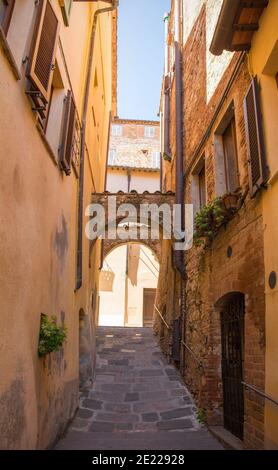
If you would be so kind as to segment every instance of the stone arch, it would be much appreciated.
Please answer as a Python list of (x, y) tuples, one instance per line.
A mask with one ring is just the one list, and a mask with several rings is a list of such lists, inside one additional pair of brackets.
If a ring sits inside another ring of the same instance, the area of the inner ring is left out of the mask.
[[(151, 320), (151, 307), (155, 302), (155, 298), (160, 267), (159, 256), (157, 252), (148, 242), (139, 240), (115, 240), (114, 243), (109, 242), (104, 246), (103, 255), (103, 267), (104, 275), (102, 279), (100, 291), (100, 310), (99, 325), (105, 325), (132, 326), (137, 327), (146, 326), (150, 326)], [(105, 280), (109, 271), (113, 273), (113, 282)], [(126, 247), (131, 247), (126, 252)], [(128, 257), (131, 252), (131, 258)]]
[(161, 260), (161, 245), (160, 240), (126, 240), (122, 240), (118, 239), (116, 240), (104, 240), (103, 243), (103, 257), (104, 259), (115, 249), (121, 246), (125, 245), (129, 243), (142, 245), (151, 250), (155, 256), (159, 264), (160, 264)]

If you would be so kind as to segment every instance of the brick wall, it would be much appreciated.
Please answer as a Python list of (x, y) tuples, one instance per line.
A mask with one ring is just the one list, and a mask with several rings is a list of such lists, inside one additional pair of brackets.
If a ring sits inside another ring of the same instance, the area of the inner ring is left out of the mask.
[[(110, 142), (110, 150), (114, 150), (115, 153), (114, 166), (127, 166), (139, 168), (153, 168), (153, 157), (152, 159), (153, 152), (160, 152), (160, 130), (159, 123), (154, 121), (143, 121), (115, 120), (112, 125), (116, 125), (121, 127), (121, 135), (115, 136), (111, 131)], [(145, 127), (150, 127), (154, 129), (154, 137), (145, 137)]]
[[(240, 58), (240, 54), (235, 54), (219, 80), (214, 93), (208, 101), (207, 94), (207, 68), (206, 9), (204, 4), (184, 46), (183, 55), (184, 140), (185, 198), (187, 203), (191, 203), (192, 168), (201, 156), (205, 155), (207, 201), (212, 201), (216, 195), (216, 173), (215, 144), (214, 135), (229, 106), (234, 103), (240, 189), (244, 201), (241, 208), (230, 222), (221, 230), (212, 244), (206, 248), (192, 248), (186, 255), (187, 282), (186, 287), (186, 321), (184, 327), (185, 341), (193, 352), (194, 356), (185, 350), (182, 373), (200, 408), (205, 409), (208, 425), (223, 424), (223, 399), (221, 361), (221, 331), (220, 327), (221, 301), (228, 293), (237, 292), (244, 294), (245, 304), (244, 380), (264, 391), (265, 328), (264, 270), (263, 251), (263, 229), (261, 196), (251, 199), (248, 192), (248, 178), (247, 157), (243, 109), (243, 100), (250, 82), (247, 60), (244, 59), (230, 88), (222, 101), (225, 90)], [(244, 445), (249, 448), (264, 448), (264, 401), (245, 390), (244, 404), (245, 412), (244, 437)], [(172, 293), (177, 298), (179, 294), (172, 268), (165, 269), (169, 264), (171, 248), (168, 244), (167, 253), (162, 253), (163, 264), (158, 289), (157, 302), (171, 325), (178, 311), (177, 303), (170, 298)], [(174, 189), (175, 169), (175, 108), (174, 91), (175, 81), (171, 94), (171, 120), (170, 133), (172, 156), (172, 163), (164, 163), (163, 171), (166, 175), (167, 189)], [(155, 329), (162, 337), (162, 343), (166, 353), (171, 343), (171, 333), (161, 326)], [(232, 247), (232, 256), (228, 258), (227, 247)], [(211, 124), (215, 111), (219, 107), (215, 121)], [(201, 147), (200, 144), (208, 128), (207, 136)], [(165, 292), (165, 285), (170, 287), (174, 290)]]

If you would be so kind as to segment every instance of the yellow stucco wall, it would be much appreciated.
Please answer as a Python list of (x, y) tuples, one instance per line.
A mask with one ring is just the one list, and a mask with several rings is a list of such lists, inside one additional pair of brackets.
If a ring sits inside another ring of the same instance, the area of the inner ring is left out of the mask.
[[(278, 89), (275, 75), (278, 71), (278, 31), (277, 27), (278, 13), (278, 0), (270, 0), (269, 4), (261, 18), (259, 31), (254, 36), (249, 56), (250, 69), (253, 75), (257, 75), (260, 85), (264, 132), (267, 161), (269, 167), (270, 175), (268, 188), (263, 197), (264, 245), (266, 296), (266, 392), (278, 401), (278, 370), (277, 366), (278, 354), (278, 318), (277, 314), (278, 296), (278, 285), (272, 291), (269, 286), (269, 274), (274, 270), (278, 275), (278, 251), (277, 247), (278, 231), (277, 207), (278, 203), (278, 161), (277, 157), (278, 139)], [(265, 446), (269, 449), (278, 449), (278, 407), (266, 400), (265, 419)]]
[[(67, 177), (57, 166), (57, 160), (61, 122), (61, 103), (71, 85), (80, 118), (82, 108), (89, 41), (94, 9), (108, 4), (73, 3), (69, 27), (64, 26), (58, 0), (51, 0), (60, 23), (60, 39), (56, 59), (64, 86), (56, 92), (45, 140), (37, 130), (35, 117), (25, 92), (25, 66), (21, 61), (29, 52), (36, 11), (33, 0), (22, 0), (16, 4), (7, 38), (7, 42), (21, 75), (21, 80), (16, 80), (6, 56), (0, 46), (0, 158), (1, 162), (0, 187), (1, 196), (0, 215), (0, 315), (0, 449), (27, 449), (44, 448), (52, 444), (74, 413), (78, 402), (79, 374), (79, 313), (81, 309), (89, 316), (92, 330), (97, 320), (97, 303), (93, 319), (92, 292), (97, 296), (99, 253), (99, 245), (91, 257), (92, 268), (89, 270), (89, 241), (83, 236), (83, 284), (81, 289), (75, 293), (76, 262), (78, 180), (73, 172)], [(91, 86), (86, 139), (87, 149), (85, 167), (84, 207), (89, 204), (91, 192), (95, 190), (103, 190), (104, 182), (109, 116), (111, 105), (112, 14), (105, 13), (98, 21), (92, 73), (98, 72), (98, 87)], [(67, 341), (62, 351), (40, 360), (37, 355), (38, 339), (41, 313), (57, 316), (59, 324), (64, 321), (68, 330)], [(94, 109), (97, 126), (92, 125), (92, 105)]]

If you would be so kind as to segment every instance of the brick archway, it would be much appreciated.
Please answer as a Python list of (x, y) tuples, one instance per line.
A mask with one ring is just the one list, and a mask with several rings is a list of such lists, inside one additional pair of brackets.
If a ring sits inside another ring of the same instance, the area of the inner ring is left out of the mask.
[[(139, 223), (140, 206), (143, 204), (162, 206), (164, 204), (169, 204), (172, 213), (173, 204), (175, 203), (175, 194), (172, 192), (163, 193), (159, 191), (152, 193), (146, 191), (142, 193), (138, 193), (137, 191), (132, 191), (129, 193), (125, 193), (121, 191), (117, 193), (106, 192), (102, 193), (97, 193), (92, 195), (92, 204), (99, 204), (105, 209), (105, 222), (107, 228), (108, 222), (108, 218), (109, 196), (113, 196), (116, 202), (115, 207), (116, 211), (118, 211), (119, 206), (126, 204), (132, 204), (136, 209), (138, 218), (134, 222)], [(137, 238), (129, 238), (125, 240), (118, 238), (114, 240), (109, 240), (106, 235), (103, 244), (103, 258), (107, 257), (107, 254), (117, 247), (127, 243), (137, 243), (145, 245), (154, 252), (159, 262), (161, 261), (161, 248), (162, 234), (160, 231), (160, 239), (153, 239), (149, 236), (147, 240), (141, 240), (138, 232)], [(122, 216), (115, 219), (115, 223), (118, 227), (124, 217)], [(145, 223), (150, 223), (151, 218)]]
[(145, 246), (146, 247), (150, 249), (155, 255), (159, 264), (160, 264), (161, 260), (161, 245), (160, 240), (148, 240), (144, 241), (138, 240), (132, 240), (132, 239), (127, 241), (123, 240), (104, 240), (103, 243), (103, 259), (104, 259), (115, 249), (121, 246), (125, 245), (129, 243), (134, 243)]

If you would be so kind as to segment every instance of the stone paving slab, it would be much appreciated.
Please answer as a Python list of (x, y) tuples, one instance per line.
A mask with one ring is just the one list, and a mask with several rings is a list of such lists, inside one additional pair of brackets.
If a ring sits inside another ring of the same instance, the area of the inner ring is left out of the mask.
[(56, 449), (85, 449), (100, 450), (119, 449), (146, 450), (173, 449), (177, 450), (190, 449), (222, 449), (221, 445), (196, 419), (196, 409), (191, 396), (184, 384), (177, 370), (172, 366), (168, 364), (157, 343), (152, 330), (148, 328), (131, 328), (99, 327), (97, 338), (97, 358), (95, 380), (86, 384), (80, 398), (80, 407), (68, 432), (58, 445)]

